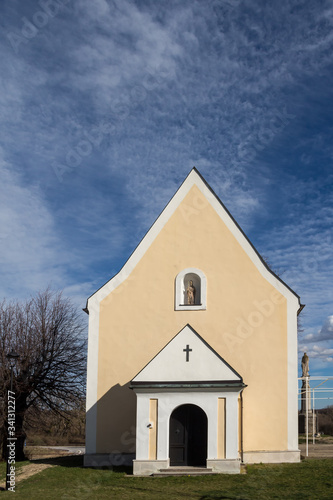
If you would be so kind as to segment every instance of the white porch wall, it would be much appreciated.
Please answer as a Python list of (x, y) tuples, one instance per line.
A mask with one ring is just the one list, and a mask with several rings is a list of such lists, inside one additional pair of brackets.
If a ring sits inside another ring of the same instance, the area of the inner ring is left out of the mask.
[(145, 393), (137, 392), (137, 425), (136, 448), (136, 460), (148, 460), (149, 454), (149, 399), (158, 399), (157, 460), (167, 460), (169, 457), (169, 423), (171, 414), (175, 408), (181, 405), (188, 404), (193, 404), (198, 406), (206, 413), (208, 421), (208, 440), (207, 459), (217, 459), (218, 400), (218, 398), (226, 398), (226, 459), (238, 459), (238, 396), (239, 392), (220, 392), (198, 391), (188, 392), (160, 392)]

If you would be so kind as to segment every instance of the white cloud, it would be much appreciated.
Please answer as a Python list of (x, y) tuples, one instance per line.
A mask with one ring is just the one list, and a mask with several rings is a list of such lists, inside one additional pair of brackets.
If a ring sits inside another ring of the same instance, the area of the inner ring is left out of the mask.
[(327, 318), (320, 331), (316, 334), (312, 333), (305, 335), (302, 340), (306, 342), (316, 342), (333, 341), (333, 315), (332, 315)]
[[(330, 165), (332, 154), (332, 128), (317, 125), (330, 113), (331, 80), (332, 6), (290, 1), (281, 4), (250, 1), (245, 8), (242, 1), (191, 1), (164, 3), (95, 0), (78, 0), (70, 10), (64, 9), (31, 39), (21, 45), (16, 54), (8, 42), (0, 47), (3, 73), (0, 96), (2, 141), (8, 163), (4, 168), (1, 200), (4, 249), (2, 259), (4, 289), (34, 288), (50, 279), (78, 295), (72, 280), (82, 283), (83, 288), (106, 278), (133, 249), (195, 164), (257, 247), (270, 261), (274, 269), (286, 270), (282, 277), (298, 293), (307, 305), (304, 311), (307, 341), (330, 342), (328, 325), (320, 330), (324, 318), (331, 314), (333, 269), (332, 264), (332, 231), (333, 216), (328, 186), (333, 181), (325, 177), (323, 159)], [(66, 171), (61, 184), (55, 175), (52, 165), (66, 165), (66, 158), (85, 139), (91, 128), (112, 123), (114, 132), (105, 134), (100, 146), (93, 146), (90, 154), (81, 156), (79, 165)], [(32, 19), (38, 7), (35, 1), (20, 2), (13, 0), (2, 18), (8, 32), (20, 30), (22, 16)], [(314, 112), (319, 101), (325, 112), (319, 109), (317, 119)]]
[(168, 79), (174, 75), (177, 64), (176, 60), (183, 52), (182, 47), (175, 41), (171, 31), (155, 20), (153, 14), (146, 10), (140, 10), (135, 4), (128, 2), (114, 4), (112, 9), (103, 2), (99, 2), (96, 10), (90, 1), (80, 0), (78, 7), (77, 21), (85, 32), (85, 40), (70, 49), (69, 54), (72, 64), (70, 75), (70, 84), (81, 91), (93, 93), (96, 110), (100, 113), (104, 113), (108, 109), (109, 113), (115, 113), (118, 105), (128, 105), (133, 87), (138, 86), (147, 88), (151, 85), (156, 86), (151, 81), (151, 75), (159, 79)]
[(54, 231), (53, 217), (46, 207), (40, 192), (36, 186), (30, 186), (18, 175), (9, 170), (9, 166), (2, 160), (0, 164), (1, 177), (0, 194), (1, 249), (0, 258), (0, 263), (2, 270), (2, 284), (1, 297), (16, 291), (22, 296), (29, 290), (37, 290), (46, 286), (52, 281), (59, 285), (59, 273), (62, 274), (62, 267), (68, 260), (65, 251), (61, 252), (61, 247)]

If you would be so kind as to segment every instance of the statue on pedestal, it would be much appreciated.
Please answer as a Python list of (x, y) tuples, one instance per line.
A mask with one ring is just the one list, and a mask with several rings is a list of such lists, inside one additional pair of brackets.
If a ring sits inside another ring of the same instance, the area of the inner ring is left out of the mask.
[(301, 401), (301, 411), (299, 415), (299, 433), (316, 433), (317, 425), (317, 419), (315, 414), (311, 410), (311, 390), (309, 382), (310, 377), (309, 372), (309, 358), (305, 351), (301, 361), (302, 374)]
[(305, 351), (304, 354), (302, 358), (302, 377), (308, 377), (309, 375), (309, 358), (306, 353)]
[(186, 292), (187, 294), (188, 305), (194, 305), (195, 303), (195, 298), (196, 290), (193, 284), (193, 281), (191, 280), (190, 279), (189, 284)]

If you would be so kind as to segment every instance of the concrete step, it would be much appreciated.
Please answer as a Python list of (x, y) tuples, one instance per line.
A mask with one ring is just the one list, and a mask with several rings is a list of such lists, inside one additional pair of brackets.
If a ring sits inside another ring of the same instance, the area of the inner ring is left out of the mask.
[(169, 467), (171, 468), (163, 469), (158, 470), (160, 471), (151, 475), (155, 477), (180, 476), (189, 476), (208, 475), (215, 474), (212, 470), (211, 468), (191, 467)]

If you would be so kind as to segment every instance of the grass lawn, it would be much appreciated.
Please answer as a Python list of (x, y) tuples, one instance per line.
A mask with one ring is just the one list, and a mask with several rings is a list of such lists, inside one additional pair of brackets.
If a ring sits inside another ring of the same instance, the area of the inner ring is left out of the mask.
[[(15, 498), (34, 499), (59, 499), (68, 500), (72, 499), (149, 500), (182, 500), (186, 499), (207, 500), (234, 499), (283, 499), (287, 500), (296, 499), (333, 499), (333, 460), (307, 460), (299, 464), (259, 465), (247, 466), (247, 474), (237, 475), (222, 475), (191, 477), (145, 478), (129, 476), (121, 470), (116, 471), (87, 469), (82, 467), (82, 457), (62, 457), (51, 461), (58, 465), (43, 471), (37, 475), (18, 483), (16, 487)], [(1, 491), (0, 496), (1, 500), (9, 498), (12, 493)], [(4, 477), (5, 465), (3, 462), (0, 466), (0, 477)], [(40, 463), (47, 462), (43, 459)]]

